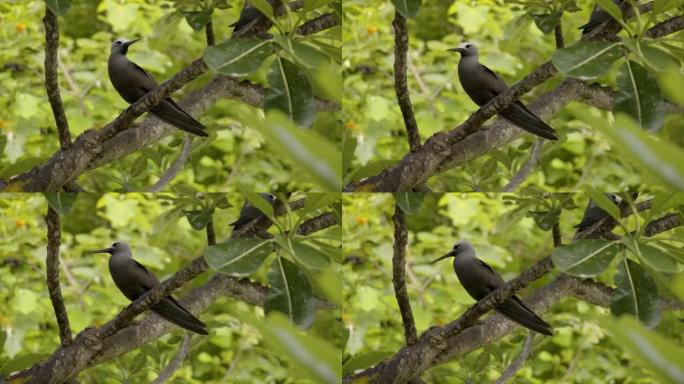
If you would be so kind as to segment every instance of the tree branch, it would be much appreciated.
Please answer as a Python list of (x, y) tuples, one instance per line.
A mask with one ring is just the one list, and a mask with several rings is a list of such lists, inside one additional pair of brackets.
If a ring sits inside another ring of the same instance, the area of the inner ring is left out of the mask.
[(174, 161), (154, 185), (149, 188), (148, 192), (159, 192), (182, 171), (185, 164), (189, 159), (190, 151), (192, 147), (192, 135), (186, 134), (181, 152)]
[(298, 235), (305, 236), (310, 234), (335, 225), (337, 224), (332, 214), (333, 213), (325, 213), (320, 215), (303, 222), (299, 227), (297, 233)]
[(183, 361), (187, 355), (189, 351), (190, 343), (192, 336), (192, 334), (188, 332), (184, 337), (182, 344), (178, 353), (166, 367), (162, 371), (159, 375), (151, 384), (161, 384), (167, 381), (180, 366)]
[(70, 145), (71, 139), (68, 122), (63, 106), (59, 88), (57, 70), (59, 39), (59, 30), (57, 16), (46, 6), (46, 11), (43, 20), (46, 40), (44, 65), (45, 69), (45, 84), (48, 97), (57, 127), (60, 143), (60, 147), (64, 148)]
[(407, 133), (410, 151), (415, 152), (419, 150), (421, 143), (419, 131), (412, 107), (407, 81), (407, 59), (409, 36), (406, 18), (405, 18), (397, 11), (395, 11), (395, 16), (392, 24), (395, 32), (394, 80), (394, 86), (399, 106), (401, 110)]
[(297, 33), (305, 36), (314, 34), (330, 28), (340, 24), (340, 21), (337, 16), (331, 13), (327, 13), (319, 16), (304, 23), (297, 29)]
[(655, 25), (648, 30), (647, 30), (645, 35), (650, 38), (657, 38), (665, 36), (671, 34), (680, 30), (684, 29), (684, 16), (677, 16), (672, 18)]
[(539, 161), (541, 149), (543, 142), (541, 138), (537, 138), (537, 139), (532, 149), (532, 152), (529, 159), (525, 163), (509, 182), (502, 188), (501, 192), (511, 192), (515, 190), (533, 171), (535, 166)]
[(555, 27), (554, 32), (556, 47), (558, 49), (564, 48), (564, 42), (562, 26), (560, 19)]
[(513, 377), (517, 371), (521, 368), (523, 364), (530, 354), (531, 352), (532, 341), (535, 335), (529, 332), (524, 342), (523, 347), (520, 353), (511, 363), (498, 379), (496, 380), (495, 384), (502, 384), (506, 383), (509, 379)]
[(216, 238), (214, 226), (213, 217), (207, 224), (206, 228), (207, 246), (211, 246), (216, 244)]
[(72, 335), (68, 316), (62, 295), (59, 280), (59, 250), (61, 242), (61, 230), (59, 213), (49, 206), (45, 220), (47, 225), (47, 243), (46, 274), (47, 286), (50, 298), (55, 314), (59, 330), (60, 340), (62, 346), (68, 346), (72, 341)]
[(206, 38), (207, 44), (208, 46), (212, 46), (215, 45), (215, 37), (213, 29), (213, 23), (214, 22), (210, 21), (206, 24), (205, 31)]
[(405, 220), (405, 214), (398, 204), (395, 203), (395, 211), (393, 216), (394, 230), (394, 240), (392, 264), (393, 275), (392, 280), (396, 298), (402, 319), (406, 344), (411, 345), (417, 341), (417, 333), (407, 290), (405, 278), (405, 257), (407, 242), (407, 232)]

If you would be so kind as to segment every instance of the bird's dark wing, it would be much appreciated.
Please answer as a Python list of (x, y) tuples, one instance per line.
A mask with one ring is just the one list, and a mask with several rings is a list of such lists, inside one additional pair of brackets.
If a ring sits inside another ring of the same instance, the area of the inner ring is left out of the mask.
[(500, 76), (490, 69), (484, 65), (480, 64), (483, 73), (487, 74), (485, 78), (487, 89), (492, 93), (492, 97), (493, 97), (504, 91), (508, 87), (505, 82)]
[(148, 92), (159, 85), (154, 78), (146, 71), (141, 67), (134, 62), (130, 61), (133, 66), (135, 70), (133, 76), (135, 76), (138, 81), (138, 84), (140, 84), (140, 87)]
[(490, 276), (486, 276), (481, 279), (485, 284), (485, 285), (493, 291), (505, 283), (503, 279), (498, 272), (494, 270), (487, 264), (483, 260), (477, 259), (480, 265), (487, 270), (486, 274)]
[(131, 272), (134, 277), (136, 282), (147, 291), (148, 290), (159, 284), (159, 282), (155, 275), (151, 273), (148, 269), (141, 264), (135, 260), (131, 260), (135, 263), (136, 268)]

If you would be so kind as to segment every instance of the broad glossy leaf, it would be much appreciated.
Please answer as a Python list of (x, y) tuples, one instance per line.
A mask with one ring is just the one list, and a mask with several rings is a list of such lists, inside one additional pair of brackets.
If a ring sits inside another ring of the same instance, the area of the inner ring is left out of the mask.
[(268, 314), (274, 311), (280, 312), (286, 315), (289, 320), (302, 328), (308, 328), (313, 321), (316, 309), (316, 304), (317, 300), (313, 295), (311, 285), (307, 277), (300, 269), (297, 265), (281, 257), (277, 257), (272, 264), (268, 276), (270, 287), (266, 295), (264, 302), (264, 310)]
[(535, 25), (545, 34), (549, 33), (553, 31), (555, 27), (559, 22), (562, 14), (560, 13), (553, 13), (549, 14), (532, 14), (530, 15), (534, 21)]
[(657, 287), (653, 279), (640, 265), (625, 257), (619, 263), (615, 277), (616, 288), (611, 295), (611, 312), (617, 316), (624, 314), (630, 314), (634, 316), (648, 327), (655, 327), (660, 320), (661, 314), (661, 309)]
[(300, 211), (302, 216), (303, 215), (328, 206), (332, 203), (340, 200), (342, 194), (334, 193), (308, 193), (306, 199), (303, 209)]
[(330, 259), (326, 253), (314, 246), (305, 242), (292, 243), (294, 251), (294, 256), (297, 262), (298, 262), (306, 268), (320, 270), (328, 268), (331, 263)]
[(639, 243), (638, 245), (639, 255), (640, 259), (647, 265), (657, 271), (669, 273), (676, 273), (680, 271), (678, 264), (666, 253), (660, 249), (646, 244)]
[(224, 273), (242, 275), (248, 275), (257, 270), (263, 263), (266, 257), (274, 250), (273, 243), (269, 240), (254, 238), (237, 238), (230, 239), (220, 244), (208, 247), (204, 254), (204, 258), (210, 268)]
[(530, 211), (529, 213), (535, 222), (542, 230), (547, 231), (553, 228), (554, 225), (558, 222), (560, 214), (560, 209), (555, 209), (551, 211)]
[(672, 190), (684, 191), (684, 150), (666, 141), (660, 140), (644, 131), (627, 115), (618, 112), (614, 125), (603, 124), (598, 127), (610, 140), (625, 159), (638, 167), (647, 178)]
[(392, 2), (399, 13), (403, 16), (407, 18), (411, 18), (417, 16), (421, 5), (421, 0), (392, 0)]
[(201, 30), (211, 21), (211, 17), (213, 12), (213, 8), (206, 8), (199, 11), (188, 11), (183, 13), (188, 24), (195, 30)]
[(264, 60), (273, 53), (273, 49), (269, 41), (255, 38), (238, 38), (213, 46), (207, 47), (204, 52), (203, 59), (206, 65), (214, 71), (229, 76), (244, 76), (249, 75), (256, 71), (261, 65)]
[(670, 383), (675, 384), (684, 383), (684, 348), (673, 340), (665, 337), (657, 332), (648, 330), (632, 317), (624, 316), (618, 319), (611, 318), (601, 321), (603, 328), (612, 333), (615, 340), (620, 340), (617, 344), (628, 351), (636, 357), (635, 361), (641, 364), (659, 378), (659, 383)]
[(647, 70), (638, 64), (627, 59), (619, 71), (617, 78), (617, 83), (620, 90), (615, 99), (614, 111), (626, 113), (632, 117), (639, 125), (649, 130), (656, 130), (660, 128), (664, 121), (665, 114), (663, 100), (656, 78), (651, 75)]
[(402, 210), (407, 214), (414, 214), (419, 212), (421, 208), (424, 197), (424, 193), (402, 192), (397, 192), (399, 193), (394, 193), (394, 195), (396, 202)]
[(659, 74), (658, 77), (659, 83), (663, 92), (669, 100), (684, 106), (684, 92), (681, 91), (684, 89), (684, 77), (675, 66), (666, 70)]
[(298, 66), (284, 58), (279, 56), (274, 60), (268, 75), (268, 79), (269, 87), (265, 95), (264, 110), (275, 109), (280, 110), (292, 121), (304, 127), (309, 127), (315, 118), (316, 114), (316, 101), (312, 92), (312, 88), (306, 75)]
[(46, 5), (56, 14), (61, 16), (65, 14), (71, 6), (72, 0), (45, 0)]
[(212, 218), (212, 213), (214, 212), (210, 212), (203, 210), (194, 210), (190, 211), (186, 211), (185, 215), (188, 221), (192, 228), (196, 230), (200, 230), (206, 227), (209, 222)]
[(396, 164), (399, 160), (374, 160), (363, 166), (347, 176), (348, 181), (358, 181), (371, 176), (375, 175), (388, 168)]
[(598, 239), (588, 239), (575, 241), (567, 245), (555, 248), (551, 254), (554, 265), (564, 272), (579, 277), (586, 277), (598, 275), (605, 271), (615, 257), (619, 249), (616, 243)]
[(77, 198), (78, 194), (74, 193), (45, 193), (45, 196), (48, 202), (49, 206), (59, 213), (61, 215), (68, 213), (71, 209)]
[(577, 43), (565, 48), (560, 49), (555, 51), (552, 57), (552, 63), (557, 70), (568, 76), (583, 79), (593, 79), (599, 77), (610, 69), (613, 62), (622, 56), (619, 44), (606, 42), (587, 41)]
[(11, 360), (4, 364), (0, 368), (0, 374), (7, 375), (13, 372), (20, 371), (24, 369), (28, 368), (34, 364), (46, 358), (50, 354), (44, 353), (22, 353), (15, 357)]
[(244, 323), (249, 324), (257, 328), (261, 334), (261, 340), (283, 357), (291, 362), (293, 366), (290, 372), (291, 376), (308, 378), (312, 383), (337, 384), (342, 382), (340, 359), (340, 351), (327, 341), (300, 330), (293, 326), (284, 316), (277, 312), (270, 314), (265, 318), (261, 319), (245, 311), (234, 314)]

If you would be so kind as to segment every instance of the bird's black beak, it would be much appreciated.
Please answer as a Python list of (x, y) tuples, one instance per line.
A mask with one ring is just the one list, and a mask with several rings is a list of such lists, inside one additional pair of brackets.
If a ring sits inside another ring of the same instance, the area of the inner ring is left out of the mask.
[(465, 50), (464, 49), (459, 47), (460, 48), (452, 48), (446, 50), (452, 52), (464, 53)]
[(123, 44), (124, 47), (127, 47), (131, 45), (140, 40), (141, 39), (134, 39), (129, 41), (128, 41), (124, 43)]
[(102, 249), (96, 250), (86, 251), (85, 254), (93, 254), (106, 253), (111, 254), (113, 253), (113, 249), (111, 248), (104, 248), (106, 249)]
[(455, 256), (455, 254), (453, 250), (444, 255), (432, 261), (431, 264), (433, 264), (437, 262), (438, 261), (442, 260), (446, 258)]

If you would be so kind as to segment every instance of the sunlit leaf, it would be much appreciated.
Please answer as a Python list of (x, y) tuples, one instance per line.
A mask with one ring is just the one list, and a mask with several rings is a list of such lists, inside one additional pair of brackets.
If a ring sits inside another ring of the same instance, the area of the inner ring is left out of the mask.
[(617, 316), (627, 313), (632, 315), (649, 327), (655, 327), (660, 320), (661, 310), (657, 287), (652, 277), (638, 264), (627, 258), (623, 258), (618, 265), (615, 280), (616, 287), (611, 296), (611, 312)]
[(306, 276), (299, 267), (295, 264), (282, 257), (277, 257), (272, 264), (268, 276), (270, 287), (266, 295), (264, 302), (264, 309), (267, 314), (276, 311), (285, 314), (290, 321), (303, 328), (308, 328), (313, 321), (316, 309), (317, 300), (313, 295), (310, 282)]
[(583, 79), (593, 79), (599, 77), (610, 69), (613, 62), (622, 56), (619, 44), (606, 42), (587, 41), (577, 43), (565, 48), (559, 49), (555, 51), (552, 57), (552, 63), (557, 70), (568, 76)]
[(248, 275), (257, 270), (263, 263), (266, 257), (274, 250), (273, 243), (269, 240), (254, 238), (234, 238), (213, 246), (208, 247), (204, 254), (204, 258), (211, 269), (225, 273), (243, 275)]
[(251, 74), (257, 70), (265, 59), (273, 53), (272, 47), (270, 41), (253, 38), (236, 38), (214, 46), (210, 46), (206, 48), (203, 55), (203, 59), (206, 65), (212, 70), (227, 76), (245, 76)]
[(567, 245), (555, 248), (551, 254), (554, 265), (564, 272), (575, 276), (584, 277), (594, 276), (603, 273), (615, 257), (619, 248), (616, 243), (598, 239), (588, 239), (575, 241)]

